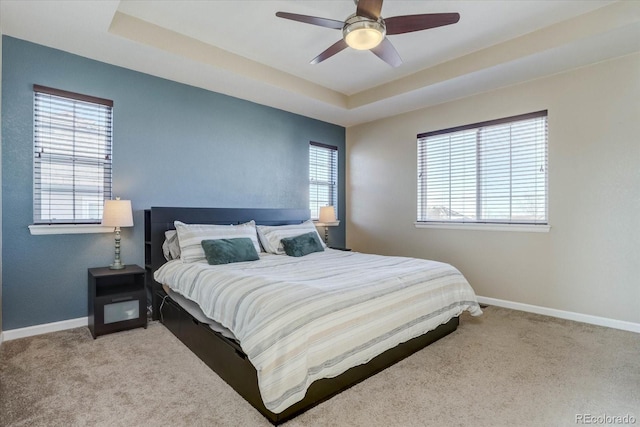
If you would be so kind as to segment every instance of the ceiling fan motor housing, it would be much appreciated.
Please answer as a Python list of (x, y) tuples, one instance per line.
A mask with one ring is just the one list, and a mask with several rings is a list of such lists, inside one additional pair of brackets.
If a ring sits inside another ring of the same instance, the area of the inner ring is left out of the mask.
[(373, 48), (382, 42), (386, 34), (386, 27), (384, 21), (381, 17), (376, 20), (366, 17), (353, 14), (346, 19), (345, 24), (342, 30), (344, 39), (349, 46), (355, 49), (362, 50), (368, 50)]

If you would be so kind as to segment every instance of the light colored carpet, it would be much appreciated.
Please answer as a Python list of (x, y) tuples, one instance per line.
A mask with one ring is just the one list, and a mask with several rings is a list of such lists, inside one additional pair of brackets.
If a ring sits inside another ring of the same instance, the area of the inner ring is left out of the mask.
[[(386, 370), (288, 422), (287, 426), (576, 426), (576, 414), (618, 416), (631, 415), (640, 425), (640, 335), (626, 332), (489, 306), (480, 319), (464, 315), (457, 331)], [(266, 420), (228, 386), (160, 324), (152, 322), (147, 330), (139, 329), (103, 336), (93, 341), (86, 327), (6, 342), (0, 348), (0, 426), (270, 426)]]

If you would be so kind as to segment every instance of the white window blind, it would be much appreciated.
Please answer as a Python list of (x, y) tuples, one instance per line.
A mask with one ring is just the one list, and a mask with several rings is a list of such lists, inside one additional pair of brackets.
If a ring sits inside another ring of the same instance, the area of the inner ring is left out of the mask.
[(515, 224), (547, 224), (548, 163), (547, 148), (547, 110), (533, 113), (417, 135), (418, 171), (417, 222)]
[(334, 206), (337, 214), (338, 210), (337, 201), (337, 155), (338, 151), (337, 147), (329, 145), (314, 142), (310, 142), (309, 151), (309, 195), (311, 218), (315, 220), (319, 219), (319, 213), (320, 207), (327, 206)]
[(112, 183), (112, 101), (40, 86), (34, 84), (34, 224), (88, 224), (101, 222), (104, 200), (111, 199)]

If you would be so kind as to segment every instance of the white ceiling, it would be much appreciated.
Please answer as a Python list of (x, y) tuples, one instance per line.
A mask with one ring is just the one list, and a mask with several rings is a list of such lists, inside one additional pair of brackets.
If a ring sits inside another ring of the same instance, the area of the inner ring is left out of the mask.
[(274, 12), (283, 11), (342, 20), (355, 11), (354, 0), (310, 1), (168, 1), (134, 0), (36, 1), (0, 0), (0, 26), (2, 33), (87, 57), (256, 102), (344, 126), (362, 123), (563, 71), (634, 52), (640, 51), (640, 2), (599, 0), (542, 1), (417, 1), (385, 0), (382, 10), (382, 17), (426, 13), (457, 12), (462, 16), (458, 24), (408, 34), (389, 36), (404, 62), (399, 68), (392, 68), (369, 52), (347, 49), (317, 65), (310, 65), (309, 61), (340, 38), (340, 31), (277, 18)]

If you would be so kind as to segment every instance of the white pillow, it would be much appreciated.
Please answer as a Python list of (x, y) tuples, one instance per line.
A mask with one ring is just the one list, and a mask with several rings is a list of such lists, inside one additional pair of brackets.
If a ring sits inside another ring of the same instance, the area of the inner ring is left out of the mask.
[(326, 246), (323, 240), (319, 235), (315, 226), (311, 220), (308, 220), (300, 224), (276, 226), (265, 226), (261, 225), (257, 226), (258, 237), (265, 251), (274, 254), (285, 254), (281, 239), (289, 237), (293, 237), (310, 232), (315, 232), (324, 247)]
[(162, 246), (164, 255), (166, 260), (168, 261), (180, 258), (180, 248), (177, 234), (177, 230), (169, 230), (165, 232), (165, 239)]
[(255, 222), (253, 221), (238, 225), (221, 225), (199, 224), (186, 224), (179, 221), (174, 221), (178, 237), (182, 261), (185, 263), (195, 262), (206, 258), (201, 243), (203, 240), (214, 239), (247, 238), (251, 239), (257, 252), (260, 252), (260, 246), (257, 238)]

